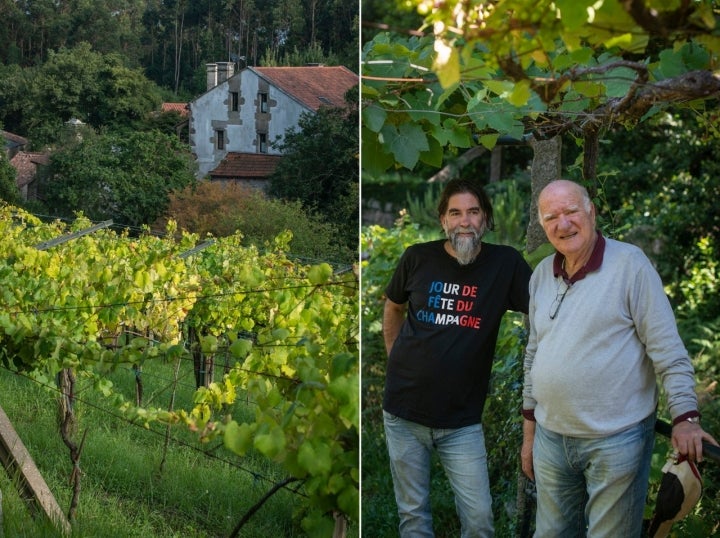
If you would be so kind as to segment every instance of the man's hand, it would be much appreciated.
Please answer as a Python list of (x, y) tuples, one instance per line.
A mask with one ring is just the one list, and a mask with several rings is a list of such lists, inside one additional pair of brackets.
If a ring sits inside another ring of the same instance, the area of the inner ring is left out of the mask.
[(699, 424), (686, 421), (682, 421), (672, 427), (672, 434), (671, 439), (673, 448), (676, 453), (686, 456), (689, 460), (699, 462), (703, 461), (702, 448), (702, 444), (703, 440), (707, 441), (712, 444), (718, 446), (718, 443), (713, 436), (703, 430)]
[(530, 420), (524, 419), (523, 424), (523, 441), (521, 451), (521, 466), (523, 473), (534, 482), (533, 453), (533, 448), (535, 429), (536, 423)]
[(405, 318), (406, 304), (398, 304), (386, 298), (383, 317), (383, 335), (387, 354), (389, 355), (393, 345), (399, 333)]

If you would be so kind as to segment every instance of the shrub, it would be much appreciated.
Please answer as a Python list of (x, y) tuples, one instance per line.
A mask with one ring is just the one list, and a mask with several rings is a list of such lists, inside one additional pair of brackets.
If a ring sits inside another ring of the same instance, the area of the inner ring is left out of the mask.
[(257, 188), (204, 181), (194, 189), (187, 189), (172, 196), (168, 213), (154, 226), (162, 228), (169, 218), (178, 222), (178, 228), (204, 236), (208, 235), (219, 237), (230, 235), (239, 230), (242, 234), (244, 243), (260, 247), (271, 241), (281, 232), (289, 229), (294, 236), (290, 244), (291, 255), (298, 258), (319, 259), (340, 264), (355, 263), (357, 254), (346, 246), (338, 238), (336, 227), (323, 221), (318, 217), (303, 210), (299, 202), (285, 202), (267, 197)]

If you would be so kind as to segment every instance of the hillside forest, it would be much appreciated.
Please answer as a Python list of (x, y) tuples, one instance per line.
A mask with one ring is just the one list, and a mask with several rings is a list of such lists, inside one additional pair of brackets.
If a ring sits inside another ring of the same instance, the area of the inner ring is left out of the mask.
[[(162, 230), (168, 218), (181, 219), (181, 209), (197, 188), (187, 133), (176, 130), (183, 119), (179, 112), (160, 112), (162, 102), (187, 103), (206, 90), (206, 63), (234, 61), (236, 72), (248, 66), (299, 66), (314, 63), (345, 66), (357, 72), (357, 3), (333, 0), (203, 1), (115, 0), (100, 1), (0, 0), (0, 129), (28, 139), (27, 151), (48, 154), (49, 164), (41, 169), (46, 193), (27, 203), (15, 187), (14, 169), (0, 156), (0, 198), (39, 215), (72, 219), (78, 211), (93, 220), (111, 219), (117, 224), (138, 231), (143, 225)], [(273, 212), (279, 223), (246, 236), (247, 243), (262, 244), (288, 222), (294, 222), (300, 234), (318, 238), (317, 242), (298, 237), (290, 244), (296, 255), (346, 264), (357, 257), (356, 213), (337, 216), (337, 208), (325, 208), (285, 188)], [(321, 122), (305, 119), (306, 129), (341, 131), (348, 136), (335, 136), (337, 151), (313, 167), (316, 177), (333, 176), (345, 194), (342, 205), (357, 208), (357, 115), (328, 112)], [(241, 222), (254, 222), (259, 204), (240, 204), (254, 193), (233, 192), (221, 208), (206, 201), (223, 195), (209, 195), (205, 188), (205, 197), (189, 202), (205, 215), (202, 232), (218, 235), (234, 231)], [(297, 155), (308, 149), (302, 131), (281, 152)], [(292, 170), (295, 165), (288, 161), (282, 169)], [(238, 215), (234, 222), (228, 222), (228, 215)], [(193, 223), (179, 222), (181, 230)]]
[(0, 33), (0, 64), (26, 67), (42, 65), (53, 52), (87, 42), (98, 53), (120, 55), (128, 68), (142, 68), (148, 79), (178, 95), (193, 95), (204, 89), (204, 64), (213, 61), (235, 61), (242, 67), (285, 62), (292, 56), (311, 49), (324, 58), (356, 70), (358, 3), (335, 0), (271, 0), (259, 2), (252, 0), (67, 0), (1, 0), (0, 11), (3, 23)]

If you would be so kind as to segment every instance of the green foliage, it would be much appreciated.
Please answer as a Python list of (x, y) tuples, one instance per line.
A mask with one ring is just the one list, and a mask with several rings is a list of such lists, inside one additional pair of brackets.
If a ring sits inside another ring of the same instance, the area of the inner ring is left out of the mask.
[(485, 188), (492, 200), (494, 217), (496, 225), (494, 231), (488, 233), (486, 241), (510, 245), (520, 251), (524, 249), (526, 232), (529, 218), (529, 211), (530, 185), (528, 181), (510, 180), (488, 184)]
[(422, 23), (422, 16), (418, 14), (415, 6), (403, 1), (399, 0), (390, 1), (386, 0), (362, 0), (363, 32), (363, 43), (370, 41), (375, 34), (387, 30), (401, 34), (414, 29), (421, 27)]
[(720, 194), (717, 135), (707, 124), (705, 116), (678, 113), (661, 115), (636, 127), (633, 131), (614, 130), (607, 133), (601, 146), (598, 175), (604, 179), (598, 182), (602, 200), (598, 207), (601, 218), (608, 223), (607, 229), (611, 234), (640, 245), (654, 261), (680, 316), (691, 310), (702, 319), (713, 319), (720, 314), (720, 309), (712, 283), (717, 277), (717, 268), (712, 260), (720, 258), (720, 218), (713, 202)]
[[(145, 118), (134, 123), (137, 129), (143, 131), (158, 131), (167, 135), (178, 135), (177, 126), (184, 123), (188, 120), (175, 110), (148, 114)], [(179, 134), (183, 143), (188, 143), (188, 136), (187, 129), (181, 129)]]
[(425, 229), (436, 229), (440, 230), (440, 223), (437, 208), (443, 187), (443, 185), (438, 183), (425, 185), (426, 189), (416, 189), (413, 193), (407, 192), (407, 210), (412, 220)]
[(126, 126), (131, 128), (139, 124), (149, 114), (157, 110), (160, 104), (160, 98), (159, 91), (155, 84), (145, 77), (141, 70), (128, 68), (118, 63), (117, 65), (107, 66), (98, 74), (102, 81), (98, 103), (95, 109), (88, 118), (92, 125), (114, 127)]
[(236, 227), (243, 235), (245, 243), (260, 245), (270, 244), (271, 240), (285, 230), (292, 230), (289, 254), (304, 259), (323, 259), (345, 264), (351, 264), (357, 261), (357, 245), (348, 246), (337, 239), (341, 236), (336, 225), (325, 222), (320, 218), (303, 210), (299, 202), (285, 202), (257, 195), (255, 204), (245, 206), (245, 211), (235, 216), (234, 223)]
[(64, 48), (50, 52), (47, 61), (40, 66), (24, 68), (21, 79), (25, 82), (20, 93), (11, 80), (3, 89), (2, 98), (8, 102), (10, 115), (0, 118), (13, 130), (25, 133), (39, 147), (57, 142), (61, 134), (64, 122), (74, 118), (96, 127), (125, 125), (130, 126), (158, 107), (160, 101), (158, 88), (138, 70), (125, 67), (123, 58), (116, 54), (102, 54), (92, 50), (88, 43), (81, 43), (72, 48)]
[(292, 233), (288, 254), (294, 258), (331, 261), (336, 264), (351, 264), (357, 261), (357, 248), (351, 248), (338, 241), (339, 233), (336, 226), (303, 209), (299, 201), (288, 202), (269, 197), (257, 188), (239, 186), (235, 184), (225, 185), (219, 182), (204, 182), (180, 192), (171, 194), (169, 207), (165, 216), (153, 227), (164, 228), (168, 219), (176, 221), (180, 229), (204, 237), (209, 234), (215, 237), (223, 237), (239, 232), (246, 246), (254, 245), (261, 249), (273, 245), (274, 238), (288, 230)]
[(266, 55), (261, 62), (264, 67), (279, 66), (301, 66), (313, 64), (340, 65), (339, 60), (333, 56), (327, 56), (317, 42), (307, 49), (301, 50), (295, 49), (283, 57), (282, 62), (277, 57), (276, 51), (266, 50)]
[(415, 174), (394, 172), (375, 176), (363, 173), (361, 178), (362, 190), (362, 211), (373, 209), (373, 205), (378, 205), (384, 208), (391, 207), (398, 211), (406, 205), (410, 197), (419, 198), (423, 196), (424, 191), (431, 187), (419, 174)]
[[(718, 17), (714, 0), (695, 1), (687, 10), (678, 10), (674, 4), (656, 2), (638, 8), (615, 2), (566, 2), (515, 0), (508, 2), (441, 2), (414, 0), (410, 2), (424, 18), (424, 27), (434, 32), (411, 37), (381, 32), (363, 46), (362, 124), (363, 168), (372, 176), (394, 167), (415, 168), (421, 162), (438, 165), (455, 150), (479, 144), (491, 149), (501, 136), (519, 140), (528, 135), (543, 138), (570, 131), (579, 137), (615, 123), (630, 127), (674, 106), (700, 110), (716, 91), (717, 82), (712, 73), (720, 48), (720, 43), (713, 33)], [(684, 77), (693, 71), (692, 80), (706, 83), (708, 91), (689, 92)], [(650, 90), (655, 86), (673, 90), (661, 95)], [(693, 32), (685, 32), (688, 25), (693, 25)], [(648, 26), (650, 17), (656, 24)]]
[(70, 217), (80, 210), (93, 220), (111, 219), (120, 225), (137, 226), (154, 222), (168, 207), (170, 193), (195, 183), (189, 151), (175, 137), (156, 132), (136, 132), (120, 133), (116, 132), (87, 137), (77, 143), (52, 153), (48, 174), (49, 178), (44, 186), (48, 210), (59, 216)]
[(17, 65), (0, 65), (0, 124), (3, 124), (3, 128), (11, 132), (15, 132), (22, 119), (24, 111), (23, 108), (25, 96), (29, 83), (29, 70), (25, 70)]
[[(100, 54), (123, 54), (125, 66), (133, 69), (141, 66), (147, 77), (176, 94), (197, 94), (205, 90), (205, 78), (196, 78), (195, 73), (207, 63), (226, 59), (236, 61), (238, 66), (260, 65), (268, 50), (284, 63), (284, 57), (317, 46), (326, 58), (336, 57), (345, 65), (353, 69), (357, 68), (358, 32), (358, 2), (334, 0), (308, 3), (290, 0), (228, 2), (219, 0), (168, 2), (140, 0), (107, 1), (75, 0), (69, 3), (38, 0), (30, 3), (2, 2), (3, 26), (0, 30), (0, 65), (13, 63), (26, 66), (37, 66), (46, 61), (52, 51), (74, 47), (84, 42)], [(15, 133), (21, 131), (13, 125), (8, 128)]]
[(675, 299), (678, 303), (677, 310), (679, 315), (694, 316), (704, 319), (712, 319), (720, 316), (720, 265), (717, 254), (719, 247), (713, 243), (713, 239), (705, 237), (700, 239), (694, 247), (697, 252), (695, 259), (686, 266), (686, 277), (672, 287), (675, 291)]
[(17, 186), (16, 175), (16, 169), (9, 163), (4, 154), (0, 154), (0, 199), (9, 204), (17, 204), (20, 200), (21, 196)]
[[(197, 270), (202, 276), (220, 271), (222, 276), (231, 276), (230, 269), (241, 272), (236, 281), (227, 282), (227, 277), (205, 282), (203, 292), (212, 296), (224, 294), (227, 298), (212, 302), (198, 302), (187, 320), (211, 341), (210, 351), (226, 346), (238, 364), (222, 380), (198, 391), (191, 413), (180, 412), (178, 418), (209, 441), (222, 434), (226, 448), (240, 455), (258, 453), (282, 465), (290, 476), (303, 480), (309, 502), (303, 525), (314, 535), (328, 524), (327, 516), (336, 510), (355, 522), (359, 516), (359, 378), (357, 316), (357, 284), (353, 274), (333, 275), (328, 263), (309, 267), (291, 265), (283, 254), (266, 254), (260, 257), (255, 249), (226, 248), (217, 255), (198, 259)], [(240, 388), (257, 404), (257, 412), (251, 420), (236, 420), (226, 415), (226, 405), (234, 402)], [(276, 251), (284, 252), (289, 236), (277, 238)], [(246, 291), (265, 286), (264, 294), (253, 294)], [(252, 338), (238, 335), (237, 329), (253, 334)], [(239, 305), (238, 296), (245, 296)]]
[[(127, 420), (143, 424), (185, 424), (203, 442), (224, 439), (227, 450), (242, 455), (260, 456), (281, 465), (289, 476), (301, 481), (306, 499), (303, 524), (310, 535), (327, 526), (335, 511), (356, 522), (358, 516), (359, 477), (358, 440), (359, 435), (358, 286), (354, 273), (334, 274), (329, 264), (299, 265), (286, 258), (288, 233), (276, 238), (271, 252), (260, 254), (256, 248), (242, 248), (240, 235), (217, 239), (209, 248), (190, 254), (197, 238), (186, 234), (176, 241), (169, 225), (167, 238), (144, 235), (132, 238), (104, 229), (43, 251), (36, 246), (70, 231), (59, 223), (45, 224), (16, 208), (5, 208), (0, 217), (0, 260), (0, 275), (8, 285), (0, 299), (4, 314), (0, 316), (0, 360), (6, 368), (26, 373), (49, 387), (62, 369), (72, 369), (78, 379), (93, 379)], [(223, 352), (228, 359), (227, 376), (203, 386), (193, 395), (192, 408), (173, 410), (137, 407), (114, 390), (107, 377), (120, 366), (140, 366), (161, 359), (175, 361), (188, 358), (192, 350), (208, 357)], [(242, 395), (256, 404), (254, 415), (234, 415), (230, 407)], [(198, 335), (199, 349), (185, 349), (190, 333)], [(87, 219), (80, 219), (70, 228), (74, 231), (89, 227)]]
[[(170, 432), (170, 442), (164, 446), (165, 431), (162, 426), (147, 429), (126, 422), (109, 406), (106, 398), (92, 388), (92, 379), (80, 380), (77, 389), (76, 411), (87, 434), (82, 453), (83, 487), (79, 498), (78, 515), (69, 538), (175, 538), (182, 536), (205, 538), (227, 536), (240, 519), (270, 488), (273, 482), (284, 479), (283, 469), (260, 458), (238, 458), (227, 452), (205, 454), (195, 435), (177, 428)], [(2, 406), (63, 511), (67, 510), (73, 493), (67, 481), (72, 469), (67, 449), (57, 431), (57, 393), (12, 372), (1, 368), (0, 377), (3, 388)], [(16, 481), (3, 471), (0, 475), (0, 486), (3, 496), (3, 535), (18, 538), (60, 538), (61, 534), (44, 518), (30, 512), (27, 501), (21, 498)], [(302, 507), (302, 497), (282, 489), (268, 501), (243, 529), (243, 536), (254, 537), (299, 535), (301, 529), (293, 513)], [(167, 404), (174, 395), (178, 407), (192, 407), (193, 386), (181, 383), (173, 391), (174, 363), (159, 361), (145, 366), (141, 377), (146, 398)], [(133, 399), (136, 389), (136, 375), (128, 368), (120, 368), (109, 376), (117, 392)], [(234, 414), (252, 414), (252, 404), (242, 401), (232, 409)], [(181, 376), (188, 375), (191, 365), (186, 362), (180, 366)]]
[(288, 200), (298, 200), (307, 211), (321, 215), (325, 221), (336, 226), (340, 233), (340, 239), (347, 248), (356, 249), (359, 219), (358, 161), (357, 96), (356, 90), (351, 90), (346, 97), (348, 107), (323, 107), (314, 114), (302, 114), (298, 123), (298, 130), (292, 129), (287, 131), (277, 149), (283, 153), (283, 157), (270, 179), (269, 194)]

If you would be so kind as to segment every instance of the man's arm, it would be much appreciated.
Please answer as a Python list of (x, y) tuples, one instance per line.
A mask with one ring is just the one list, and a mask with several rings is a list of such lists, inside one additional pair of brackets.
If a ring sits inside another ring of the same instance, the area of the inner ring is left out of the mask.
[(534, 421), (524, 418), (523, 421), (523, 441), (521, 449), (521, 467), (523, 472), (529, 479), (534, 481), (533, 452), (533, 448), (536, 424)]
[(383, 333), (387, 355), (389, 355), (393, 345), (399, 333), (405, 318), (406, 304), (399, 304), (387, 299), (386, 299), (383, 318)]

